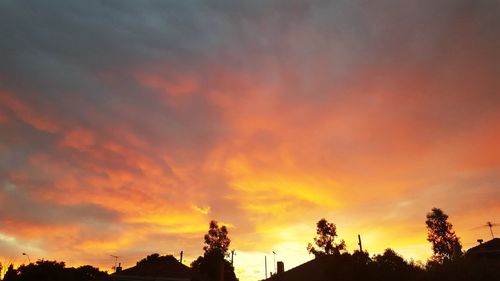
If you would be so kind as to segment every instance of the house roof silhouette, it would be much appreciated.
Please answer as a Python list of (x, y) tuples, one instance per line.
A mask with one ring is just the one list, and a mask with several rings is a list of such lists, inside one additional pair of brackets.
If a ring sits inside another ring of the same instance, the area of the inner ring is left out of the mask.
[(165, 256), (167, 257), (162, 257), (156, 260), (149, 260), (138, 262), (136, 266), (111, 274), (109, 280), (118, 281), (204, 281), (199, 274), (191, 268), (181, 263), (171, 256)]
[(500, 260), (500, 238), (495, 238), (491, 240), (490, 240), (472, 248), (471, 248), (467, 251), (467, 255), (470, 256), (482, 257), (495, 258), (499, 258)]
[(305, 281), (303, 280), (312, 281), (321, 281), (328, 280), (328, 272), (337, 261), (338, 257), (332, 256), (325, 256), (319, 257), (293, 268), (282, 273), (276, 274), (265, 280), (272, 281)]

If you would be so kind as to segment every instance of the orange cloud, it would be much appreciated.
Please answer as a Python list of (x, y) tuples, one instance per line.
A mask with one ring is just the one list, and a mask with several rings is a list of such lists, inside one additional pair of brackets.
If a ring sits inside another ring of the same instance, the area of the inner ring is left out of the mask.
[(76, 129), (74, 130), (69, 131), (71, 132), (66, 133), (62, 141), (61, 140), (62, 145), (72, 148), (80, 150), (83, 150), (95, 144), (96, 141), (94, 135), (90, 131), (82, 129)]
[(39, 130), (51, 133), (55, 133), (60, 129), (60, 125), (51, 118), (43, 113), (36, 110), (17, 98), (9, 92), (0, 90), (0, 103), (7, 109), (13, 112), (17, 117), (25, 122), (30, 125)]

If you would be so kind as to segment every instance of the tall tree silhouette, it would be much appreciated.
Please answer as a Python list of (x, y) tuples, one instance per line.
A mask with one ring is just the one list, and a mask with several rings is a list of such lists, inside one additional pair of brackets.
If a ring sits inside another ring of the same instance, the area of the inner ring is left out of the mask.
[(209, 230), (207, 234), (205, 234), (204, 238), (206, 246), (203, 248), (206, 254), (213, 254), (222, 258), (228, 256), (228, 248), (231, 242), (228, 236), (227, 226), (223, 226), (219, 227), (218, 222), (214, 220), (212, 220), (209, 225)]
[(337, 235), (336, 226), (334, 223), (330, 223), (324, 218), (323, 218), (317, 222), (317, 237), (314, 238), (315, 243), (318, 248), (315, 248), (310, 242), (307, 248), (309, 253), (313, 254), (317, 257), (319, 256), (326, 255), (339, 254), (341, 250), (345, 250), (345, 241), (341, 240), (339, 244), (334, 242)]
[(213, 220), (209, 224), (209, 228), (208, 232), (204, 237), (205, 246), (203, 247), (204, 255), (199, 257), (191, 263), (191, 267), (198, 271), (201, 274), (208, 280), (217, 280), (217, 276), (218, 272), (221, 268), (221, 264), (223, 264), (223, 269), (224, 281), (237, 281), (233, 265), (224, 258), (228, 256), (228, 251), (231, 240), (228, 236), (228, 231), (226, 226), (219, 226), (217, 221)]
[(453, 230), (453, 226), (448, 220), (448, 216), (440, 208), (433, 208), (431, 212), (428, 213), (426, 223), (428, 231), (428, 236), (427, 240), (432, 243), (432, 249), (434, 253), (432, 260), (439, 263), (442, 263), (447, 260), (453, 260), (462, 255), (462, 247), (458, 238)]

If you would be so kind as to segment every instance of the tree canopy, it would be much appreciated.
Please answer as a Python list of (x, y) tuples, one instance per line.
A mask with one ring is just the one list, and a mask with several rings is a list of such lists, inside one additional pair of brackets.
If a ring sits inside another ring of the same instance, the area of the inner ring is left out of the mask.
[(205, 244), (206, 244), (203, 248), (205, 252), (205, 255), (213, 254), (217, 256), (224, 257), (228, 256), (228, 249), (231, 241), (228, 236), (228, 232), (227, 227), (223, 225), (223, 226), (219, 227), (218, 222), (213, 219), (209, 224), (209, 228), (208, 233), (204, 235)]
[(309, 253), (318, 256), (325, 255), (340, 254), (340, 250), (341, 251), (345, 250), (345, 241), (341, 239), (340, 243), (335, 243), (335, 239), (337, 236), (336, 226), (334, 223), (330, 223), (324, 218), (323, 218), (317, 222), (317, 237), (313, 238), (317, 248), (315, 247), (310, 243), (309, 243), (307, 248)]
[(434, 253), (432, 260), (435, 262), (441, 263), (448, 260), (456, 259), (462, 255), (462, 246), (458, 238), (453, 230), (453, 226), (448, 220), (448, 216), (440, 208), (433, 208), (427, 215), (426, 223), (428, 232), (428, 236), (427, 240), (432, 243), (432, 249)]
[[(207, 233), (204, 237), (205, 246), (203, 247), (204, 255), (199, 257), (194, 261), (192, 262), (191, 267), (196, 270), (208, 280), (217, 280), (217, 274), (223, 274), (225, 281), (237, 281), (233, 265), (224, 258), (229, 255), (228, 251), (231, 240), (228, 236), (228, 231), (226, 226), (219, 226), (218, 221), (212, 220), (209, 224), (209, 229)], [(219, 271), (223, 269), (223, 273)]]
[(176, 258), (174, 256), (170, 255), (165, 255), (163, 256), (157, 253), (154, 253), (147, 256), (147, 257), (142, 259), (135, 264), (139, 265), (144, 264), (150, 262), (159, 261), (163, 261), (176, 260)]

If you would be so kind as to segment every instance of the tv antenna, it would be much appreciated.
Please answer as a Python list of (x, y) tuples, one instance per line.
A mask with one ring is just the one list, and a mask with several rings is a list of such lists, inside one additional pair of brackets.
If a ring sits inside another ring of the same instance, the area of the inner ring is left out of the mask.
[(477, 229), (487, 227), (489, 228), (491, 236), (492, 236), (492, 239), (496, 238), (495, 237), (493, 231), (493, 227), (499, 226), (500, 224), (498, 223), (493, 223), (490, 221), (486, 222), (485, 224), (478, 227), (472, 229)]
[(235, 254), (236, 256), (234, 248), (232, 251), (231, 249), (231, 265), (233, 265), (234, 259)]
[(115, 271), (117, 267), (117, 262), (119, 257), (115, 255), (109, 255), (114, 258), (115, 258), (115, 264), (113, 268)]

